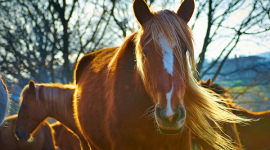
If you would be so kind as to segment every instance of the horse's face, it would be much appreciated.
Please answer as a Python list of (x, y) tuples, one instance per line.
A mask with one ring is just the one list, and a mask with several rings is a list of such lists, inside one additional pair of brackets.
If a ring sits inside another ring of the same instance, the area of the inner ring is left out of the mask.
[[(186, 116), (186, 113), (184, 105), (184, 98), (188, 76), (188, 65), (186, 55), (187, 46), (181, 36), (177, 32), (172, 34), (169, 33), (163, 30), (159, 30), (158, 25), (151, 25), (155, 23), (154, 19), (161, 20), (161, 23), (165, 14), (172, 15), (173, 20), (182, 18), (187, 22), (190, 18), (193, 12), (194, 6), (193, 0), (185, 0), (179, 9), (177, 14), (170, 11), (167, 11), (163, 14), (152, 14), (143, 0), (135, 0), (134, 5), (134, 13), (143, 30), (138, 41), (136, 50), (137, 66), (140, 73), (143, 79), (146, 89), (152, 98), (155, 104), (155, 118), (161, 132), (168, 134), (174, 134), (182, 131)], [(189, 5), (193, 4), (192, 10), (187, 10), (184, 15), (180, 13)], [(154, 28), (156, 28), (157, 33), (148, 32)], [(147, 22), (152, 19), (151, 23)], [(179, 29), (171, 29), (176, 31)], [(155, 15), (160, 15), (156, 17)], [(163, 20), (165, 22), (168, 20)]]
[(29, 139), (30, 139), (32, 133), (46, 117), (46, 111), (44, 106), (39, 104), (39, 103), (36, 99), (36, 89), (35, 84), (32, 80), (31, 82), (30, 80), (28, 88), (27, 86), (23, 92), (22, 90), (21, 99), (21, 105), (19, 109), (17, 121), (16, 122), (15, 133), (18, 139), (26, 141)]
[[(155, 110), (155, 116), (161, 132), (168, 133), (176, 133), (181, 131), (183, 126), (186, 115), (186, 112), (183, 103), (186, 87), (186, 82), (183, 80), (187, 79), (187, 71), (181, 69), (181, 67), (176, 60), (177, 59), (165, 38), (161, 38), (160, 43), (161, 47), (159, 47), (162, 53), (158, 53), (155, 49), (154, 42), (150, 42), (144, 47), (143, 51), (144, 55), (143, 58), (144, 62), (143, 66), (144, 74), (144, 78), (147, 87), (156, 105)], [(183, 68), (187, 69), (186, 61), (183, 61)], [(182, 59), (185, 60), (185, 54), (183, 54)], [(185, 49), (184, 43), (181, 48)]]

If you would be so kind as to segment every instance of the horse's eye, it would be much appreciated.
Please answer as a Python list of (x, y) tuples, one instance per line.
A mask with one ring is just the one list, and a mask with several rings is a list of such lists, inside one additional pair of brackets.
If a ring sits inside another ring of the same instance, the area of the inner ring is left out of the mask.
[(187, 51), (187, 49), (186, 47), (183, 51), (183, 55), (185, 55)]
[(148, 56), (148, 52), (145, 50), (142, 51), (144, 56), (147, 57)]

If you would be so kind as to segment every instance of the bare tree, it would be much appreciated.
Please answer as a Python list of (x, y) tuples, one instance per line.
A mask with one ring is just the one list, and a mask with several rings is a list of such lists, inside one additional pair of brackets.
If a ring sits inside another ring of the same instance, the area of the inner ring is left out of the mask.
[[(2, 72), (10, 77), (19, 81), (25, 80), (34, 79), (38, 82), (57, 82), (67, 83), (73, 81), (73, 73), (74, 63), (76, 63), (80, 55), (112, 44), (107, 39), (110, 35), (105, 36), (111, 17), (111, 11), (113, 11), (114, 7), (104, 0), (103, 3), (97, 0), (89, 1), (91, 0), (79, 1), (75, 0), (68, 4), (65, 0), (60, 1), (56, 0), (31, 1), (29, 0), (13, 0), (11, 1), (5, 1), (1, 2), (1, 11), (2, 19), (0, 19), (0, 38), (2, 39), (0, 42), (0, 59)], [(92, 12), (92, 16), (88, 14)]]
[[(207, 28), (202, 49), (200, 54), (198, 63), (197, 68), (199, 74), (198, 79), (200, 79), (206, 74), (216, 65), (218, 65), (217, 69), (212, 79), (215, 80), (217, 76), (220, 72), (224, 64), (228, 57), (237, 46), (241, 40), (240, 38), (243, 37), (259, 35), (265, 35), (270, 33), (269, 16), (270, 11), (269, 1), (259, 0), (254, 0), (248, 2), (244, 0), (234, 0), (230, 1), (218, 0), (209, 0), (207, 1), (199, 1), (198, 11), (196, 13), (196, 20), (202, 15), (205, 10), (207, 15)], [(227, 44), (223, 48), (219, 47), (221, 51), (219, 56), (206, 68), (203, 69), (203, 64), (205, 60), (205, 55), (209, 49), (208, 50), (208, 46), (223, 38), (228, 40)], [(251, 8), (246, 17), (241, 20), (236, 20), (240, 23), (236, 23), (233, 25), (227, 25), (226, 23), (229, 18), (233, 16), (236, 11), (244, 8), (242, 7)], [(194, 28), (195, 24), (191, 27)], [(221, 63), (217, 63), (220, 61), (221, 59)]]
[[(110, 47), (119, 45), (125, 36), (134, 31), (138, 28), (132, 9), (132, 0), (72, 0), (70, 3), (65, 0), (11, 0), (9, 1), (1, 1), (0, 5), (1, 9), (0, 28), (0, 55), (1, 71), (10, 78), (20, 81), (25, 80), (34, 79), (38, 82), (58, 82), (67, 83), (72, 81), (74, 64), (78, 61), (80, 57), (86, 53), (91, 52), (104, 47)], [(198, 65), (197, 69), (199, 73), (198, 79), (212, 73), (215, 68), (213, 77), (214, 81), (220, 73), (226, 61), (230, 55), (245, 38), (251, 36), (261, 40), (265, 39), (269, 33), (269, 13), (270, 5), (268, 0), (253, 0), (249, 1), (241, 0), (195, 0), (197, 8), (194, 16), (195, 20), (191, 27), (193, 30), (201, 26), (196, 22), (201, 19), (207, 19), (207, 26), (205, 33), (204, 40), (198, 60)], [(221, 39), (223, 44), (216, 49), (221, 52), (209, 66), (203, 66), (206, 58), (206, 54), (214, 48), (210, 47), (221, 41)], [(168, 0), (161, 2), (153, 0), (147, 0), (148, 5), (161, 5), (161, 8), (172, 8), (180, 5), (172, 0)], [(246, 9), (247, 13), (246, 17), (238, 19), (233, 25), (227, 22), (237, 11), (242, 9)]]

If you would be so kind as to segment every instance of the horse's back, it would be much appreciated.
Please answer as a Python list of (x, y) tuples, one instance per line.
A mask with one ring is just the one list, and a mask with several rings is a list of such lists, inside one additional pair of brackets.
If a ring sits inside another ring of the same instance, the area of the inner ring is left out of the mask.
[(91, 64), (91, 63), (97, 56), (100, 59), (102, 59), (101, 55), (102, 56), (108, 55), (117, 49), (119, 47), (111, 47), (113, 48), (108, 48), (99, 50), (91, 53), (86, 54), (80, 59), (76, 65), (75, 69), (74, 70), (74, 75), (75, 83), (76, 85), (79, 81), (81, 77), (81, 76), (89, 64)]
[(1, 125), (5, 117), (6, 113), (8, 106), (7, 108), (8, 102), (8, 91), (4, 83), (0, 77), (0, 125)]
[(54, 133), (54, 137), (56, 144), (57, 142), (57, 141), (60, 135), (61, 131), (63, 127), (63, 126), (60, 122), (56, 122), (52, 124), (51, 125), (52, 129), (53, 127)]
[(270, 149), (270, 142), (269, 144), (270, 138), (270, 110), (266, 111), (258, 112), (252, 112), (247, 110), (247, 109), (237, 106), (231, 106), (233, 109), (233, 113), (237, 115), (243, 116), (249, 118), (257, 120), (257, 121), (250, 122), (248, 125), (241, 125), (237, 124), (237, 128), (242, 144), (244, 147), (242, 148), (251, 149)]

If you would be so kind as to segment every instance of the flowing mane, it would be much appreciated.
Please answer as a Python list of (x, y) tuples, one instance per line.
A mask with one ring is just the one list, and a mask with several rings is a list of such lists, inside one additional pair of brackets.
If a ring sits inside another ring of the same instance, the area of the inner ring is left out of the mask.
[[(49, 108), (55, 111), (59, 111), (60, 110), (64, 112), (66, 112), (65, 105), (64, 103), (69, 100), (72, 99), (74, 93), (75, 87), (73, 84), (63, 84), (65, 85), (58, 83), (38, 83), (40, 84), (36, 84), (36, 88), (35, 92), (36, 100), (39, 104), (45, 104), (46, 109), (50, 109)], [(23, 91), (21, 94), (21, 101), (22, 103), (22, 98), (24, 94), (28, 89), (29, 91), (29, 85), (26, 85), (22, 91)], [(53, 105), (49, 103), (53, 103), (55, 105)]]

